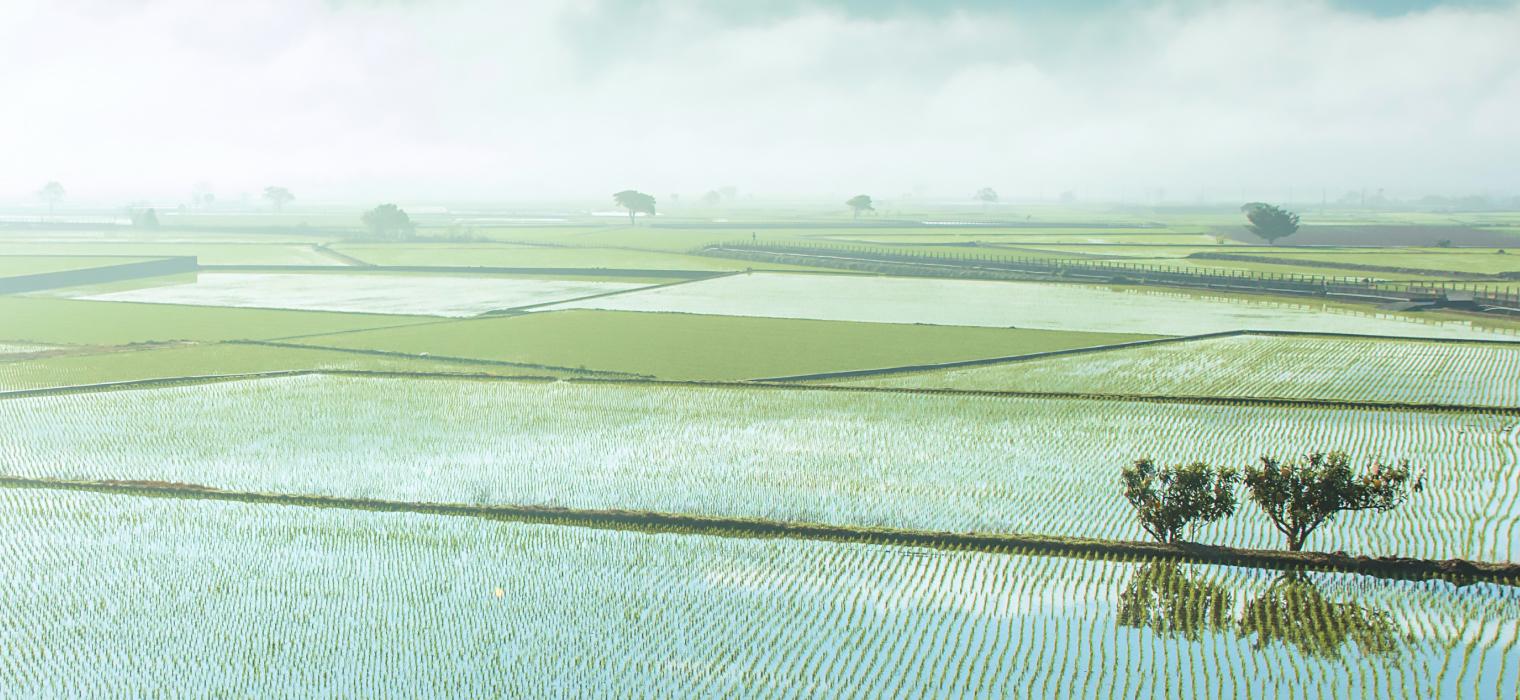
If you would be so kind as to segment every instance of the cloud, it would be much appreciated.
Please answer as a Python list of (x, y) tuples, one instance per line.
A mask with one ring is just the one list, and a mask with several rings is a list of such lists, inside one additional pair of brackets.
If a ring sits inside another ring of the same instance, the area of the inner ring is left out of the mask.
[(793, 4), (768, 12), (730, 12), (694, 2), (378, 3), (285, 2), (205, 6), (185, 0), (90, 4), (21, 1), (0, 8), (0, 180), (0, 197), (24, 197), (47, 179), (60, 179), (79, 198), (182, 198), (195, 181), (210, 180), (224, 199), (280, 182), (313, 200), (590, 198), (630, 186), (654, 192), (698, 192), (726, 183), (759, 193), (826, 196), (867, 190), (887, 197), (921, 186), (955, 198), (986, 184), (1012, 195), (1039, 196), (1071, 189), (1093, 196), (1131, 197), (1144, 188), (1234, 196), (1374, 187), (1409, 193), (1520, 190), (1520, 42), (1520, 5), (1440, 7), (1384, 16), (1320, 3), (1119, 3), (1084, 12), (972, 6), (926, 11), (904, 4), (868, 11), (846, 4)]

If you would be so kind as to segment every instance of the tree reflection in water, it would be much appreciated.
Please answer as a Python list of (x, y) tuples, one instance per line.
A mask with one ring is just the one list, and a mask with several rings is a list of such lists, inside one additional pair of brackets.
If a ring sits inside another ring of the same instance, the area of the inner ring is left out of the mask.
[(1237, 614), (1234, 593), (1220, 583), (1190, 574), (1175, 562), (1141, 565), (1120, 595), (1116, 621), (1123, 627), (1147, 628), (1159, 634), (1195, 640), (1204, 632), (1232, 632), (1244, 639), (1253, 639), (1257, 650), (1275, 642), (1294, 647), (1303, 654), (1327, 660), (1339, 659), (1347, 642), (1353, 642), (1362, 655), (1396, 660), (1400, 639), (1389, 613), (1352, 602), (1328, 600), (1313, 582), (1296, 573), (1284, 574), (1272, 582), (1264, 592), (1247, 601)]
[(1332, 660), (1340, 658), (1342, 649), (1347, 641), (1354, 642), (1362, 655), (1384, 657), (1396, 660), (1400, 641), (1390, 615), (1385, 611), (1365, 607), (1353, 602), (1334, 602), (1327, 599), (1313, 582), (1293, 572), (1279, 577), (1261, 594), (1246, 604), (1239, 623), (1241, 636), (1254, 636), (1257, 649), (1271, 642), (1290, 644), (1306, 655)]
[(1183, 571), (1177, 562), (1147, 564), (1139, 568), (1120, 596), (1118, 611), (1118, 624), (1125, 627), (1146, 628), (1167, 636), (1180, 635), (1192, 641), (1203, 631), (1222, 631), (1232, 626), (1233, 593), (1216, 582), (1196, 578)]

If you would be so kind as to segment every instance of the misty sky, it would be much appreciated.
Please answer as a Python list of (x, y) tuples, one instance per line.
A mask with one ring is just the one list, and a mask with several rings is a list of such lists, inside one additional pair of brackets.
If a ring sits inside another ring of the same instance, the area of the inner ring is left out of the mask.
[(196, 182), (209, 181), (223, 199), (285, 184), (305, 200), (367, 200), (589, 198), (632, 186), (662, 197), (731, 185), (758, 195), (838, 197), (864, 191), (886, 198), (916, 189), (933, 197), (960, 198), (987, 184), (1012, 197), (1051, 197), (1069, 188), (1085, 198), (1138, 196), (1159, 186), (1174, 200), (1268, 198), (1383, 187), (1393, 194), (1520, 193), (1520, 2), (991, 2), (830, 1), (732, 2), (537, 0), (530, 2), (268, 2), (2, 0), (0, 21), (0, 201), (28, 200), (47, 179), (63, 181), (73, 201), (184, 200)]

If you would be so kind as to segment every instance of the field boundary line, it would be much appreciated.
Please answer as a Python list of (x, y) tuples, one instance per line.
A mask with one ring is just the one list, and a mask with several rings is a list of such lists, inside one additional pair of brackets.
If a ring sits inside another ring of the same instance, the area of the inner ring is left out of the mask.
[(1520, 563), (1383, 557), (1335, 553), (1250, 549), (1195, 544), (1173, 545), (1140, 541), (1106, 540), (1013, 533), (966, 533), (856, 526), (617, 509), (584, 509), (522, 505), (483, 505), (226, 490), (194, 484), (119, 480), (84, 481), (0, 475), (0, 487), (237, 502), (257, 504), (458, 516), (596, 528), (753, 538), (783, 538), (1010, 553), (1022, 550), (1057, 556), (1181, 561), (1291, 571), (1311, 570), (1353, 573), (1382, 578), (1410, 580), (1440, 579), (1461, 583), (1481, 581), (1520, 586)]
[(637, 287), (632, 289), (617, 290), (597, 293), (575, 298), (530, 304), (488, 311), (478, 315), (474, 318), (526, 313), (532, 310), (564, 304), (569, 304), (599, 298), (658, 290), (670, 287), (702, 282), (737, 275), (746, 274), (746, 271), (730, 271), (726, 272), (717, 272), (707, 276), (679, 280)]
[(311, 244), (313, 251), (319, 254), (340, 262), (345, 266), (358, 267), (363, 267), (372, 266), (372, 264), (353, 256), (331, 249), (327, 243)]
[(1060, 356), (1119, 350), (1159, 344), (1185, 342), (1242, 335), (1249, 333), (1245, 331), (1223, 331), (1196, 335), (1168, 337), (1093, 346), (976, 359), (869, 369), (845, 370), (755, 379), (754, 382), (791, 382), (917, 372), (983, 365), (1018, 362)]
[[(504, 366), (524, 369), (547, 370), (583, 375), (604, 375), (609, 378), (635, 380), (653, 377), (648, 375), (610, 370), (583, 369), (561, 366), (503, 360), (483, 359), (444, 355), (420, 354), (365, 348), (350, 348), (276, 341), (245, 340), (225, 341), (226, 344), (263, 346), (290, 349), (320, 350), (363, 355), (380, 356), (426, 361), (431, 360), (450, 363)], [(342, 370), (319, 370), (314, 371), (344, 371)]]
[[(742, 381), (669, 380), (650, 378), (611, 378), (576, 376), (547, 378), (543, 376), (386, 370), (300, 369), (262, 372), (164, 377), (89, 384), (0, 391), (0, 399), (100, 391), (144, 389), (169, 386), (314, 375), (325, 375), (370, 378), (506, 381), (550, 381), (575, 384), (711, 389), (873, 393), (958, 397), (1092, 401), (1225, 406), (1269, 406), (1295, 408), (1327, 408), (1353, 410), (1392, 410), (1446, 413), (1471, 413), (1497, 415), (1520, 415), (1520, 406), (1499, 406), (1361, 401), (1275, 397), (1231, 397), (1184, 395), (1119, 394), (928, 388), (908, 388)], [(322, 346), (295, 346), (310, 349), (332, 350)], [(580, 374), (598, 370), (568, 370)], [(430, 359), (412, 356), (401, 355), (411, 359)]]

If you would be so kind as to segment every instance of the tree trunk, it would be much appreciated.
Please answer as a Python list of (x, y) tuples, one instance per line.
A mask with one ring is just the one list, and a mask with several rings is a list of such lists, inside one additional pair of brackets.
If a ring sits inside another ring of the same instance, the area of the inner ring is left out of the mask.
[(636, 225), (635, 220), (635, 214), (634, 210), (630, 209), (629, 208), (630, 226)]

